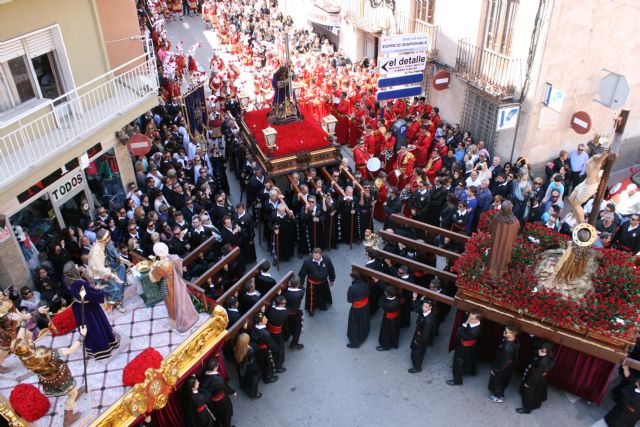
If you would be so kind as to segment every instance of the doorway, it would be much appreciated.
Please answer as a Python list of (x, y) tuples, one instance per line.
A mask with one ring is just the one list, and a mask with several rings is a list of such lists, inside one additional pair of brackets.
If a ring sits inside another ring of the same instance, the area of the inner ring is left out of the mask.
[(84, 228), (87, 222), (92, 216), (92, 203), (89, 202), (91, 199), (83, 187), (73, 194), (67, 197), (60, 203), (53, 207), (57, 210), (57, 217), (62, 228), (67, 227), (79, 227)]

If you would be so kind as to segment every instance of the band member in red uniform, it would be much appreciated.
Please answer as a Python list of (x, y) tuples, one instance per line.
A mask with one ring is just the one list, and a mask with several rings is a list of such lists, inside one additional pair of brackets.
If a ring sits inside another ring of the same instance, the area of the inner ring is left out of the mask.
[(388, 174), (390, 172), (395, 168), (393, 167), (394, 163), (393, 160), (396, 154), (395, 152), (396, 138), (389, 132), (383, 126), (378, 130), (384, 139), (380, 142), (381, 158), (384, 165), (385, 163), (385, 170)]
[(394, 169), (399, 171), (400, 175), (398, 177), (398, 188), (400, 189), (404, 188), (405, 183), (410, 182), (412, 175), (413, 177), (414, 170), (415, 156), (409, 152), (406, 145), (400, 147), (395, 164), (394, 165)]
[(362, 103), (360, 101), (356, 101), (352, 115), (352, 118), (350, 122), (349, 139), (349, 144), (353, 147), (356, 143), (362, 136), (365, 119), (367, 115), (367, 111), (362, 107)]
[(393, 110), (394, 113), (397, 119), (405, 118), (404, 117), (404, 116), (406, 112), (406, 101), (403, 99), (398, 99), (394, 101)]
[(377, 196), (373, 211), (374, 211), (374, 218), (380, 221), (384, 221), (386, 217), (386, 213), (384, 211), (384, 204), (387, 200), (387, 188), (388, 184), (386, 181), (386, 176), (385, 172), (381, 171), (378, 176), (374, 183)]
[(377, 157), (380, 154), (377, 152), (377, 148), (376, 139), (373, 133), (372, 129), (369, 125), (365, 125), (363, 136), (363, 141), (367, 152)]
[(435, 182), (436, 177), (438, 172), (442, 169), (443, 164), (438, 150), (433, 150), (431, 157), (427, 163), (426, 168), (426, 174), (428, 178), (431, 183)]
[(340, 102), (337, 104), (336, 109), (337, 117), (338, 121), (336, 125), (336, 136), (339, 144), (343, 145), (348, 143), (349, 139), (349, 124), (350, 104), (347, 98), (346, 92), (342, 92), (340, 96)]
[(361, 172), (363, 179), (368, 180), (370, 179), (369, 174), (367, 167), (367, 162), (372, 156), (367, 150), (364, 143), (363, 139), (360, 139), (357, 144), (357, 145), (353, 150), (353, 156), (355, 164), (355, 169)]

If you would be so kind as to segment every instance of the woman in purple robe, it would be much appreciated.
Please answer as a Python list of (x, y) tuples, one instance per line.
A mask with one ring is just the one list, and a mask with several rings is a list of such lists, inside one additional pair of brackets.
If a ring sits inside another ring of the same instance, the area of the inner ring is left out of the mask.
[(81, 327), (83, 320), (81, 291), (83, 287), (86, 294), (84, 297), (84, 323), (87, 328), (87, 333), (84, 341), (87, 354), (93, 357), (97, 360), (109, 358), (114, 350), (120, 346), (120, 337), (113, 330), (101, 306), (105, 301), (105, 296), (104, 291), (94, 286), (82, 278), (81, 273), (77, 266), (72, 262), (67, 262), (63, 269), (64, 277), (64, 281), (69, 293), (73, 299), (72, 308), (77, 325)]

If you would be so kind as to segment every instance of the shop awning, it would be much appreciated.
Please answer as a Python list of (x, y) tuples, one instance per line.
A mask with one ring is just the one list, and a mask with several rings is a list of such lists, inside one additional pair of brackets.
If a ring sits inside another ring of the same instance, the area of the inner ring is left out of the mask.
[(307, 14), (307, 19), (311, 22), (322, 26), (327, 28), (327, 30), (331, 31), (335, 28), (340, 28), (340, 16), (339, 9), (335, 9), (333, 8), (330, 10), (325, 9), (318, 5), (314, 4), (309, 10)]

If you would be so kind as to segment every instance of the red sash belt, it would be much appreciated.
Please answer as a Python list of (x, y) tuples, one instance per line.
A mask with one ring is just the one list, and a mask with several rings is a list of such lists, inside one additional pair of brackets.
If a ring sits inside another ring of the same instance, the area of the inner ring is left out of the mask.
[(400, 313), (400, 311), (395, 311), (393, 312), (387, 312), (385, 313), (385, 317), (388, 319), (394, 319), (398, 317)]
[(624, 245), (618, 244), (618, 248), (623, 250), (625, 251), (632, 252), (632, 249)]
[(324, 283), (325, 283), (326, 280), (320, 280), (314, 279), (310, 277), (307, 278), (308, 283), (312, 284), (313, 285), (318, 285)]
[(459, 226), (458, 224), (454, 223), (453, 222), (453, 227), (457, 228), (459, 230), (464, 230), (466, 229), (466, 225)]
[(222, 391), (220, 392), (214, 396), (213, 396), (211, 400), (217, 402), (221, 400), (225, 397), (225, 393), (226, 392)]
[(197, 412), (201, 412), (205, 410), (206, 406), (207, 405), (202, 405), (202, 406), (197, 408)]
[(418, 271), (418, 270), (414, 272), (414, 276), (417, 277), (422, 277), (426, 275), (427, 273), (423, 271)]
[(631, 406), (625, 405), (626, 408), (629, 412), (634, 413), (636, 412), (635, 408), (634, 408)]
[(353, 302), (352, 305), (353, 308), (360, 308), (364, 307), (368, 304), (369, 300), (368, 297), (366, 297), (359, 300)]
[(477, 340), (461, 340), (461, 344), (466, 347), (472, 346), (476, 344)]
[(274, 334), (278, 334), (282, 332), (282, 326), (276, 326), (271, 324), (267, 324), (267, 330), (272, 333)]
[(259, 344), (258, 347), (260, 349), (268, 349), (268, 345), (266, 344)]

